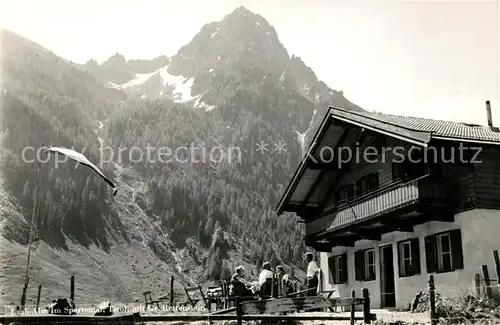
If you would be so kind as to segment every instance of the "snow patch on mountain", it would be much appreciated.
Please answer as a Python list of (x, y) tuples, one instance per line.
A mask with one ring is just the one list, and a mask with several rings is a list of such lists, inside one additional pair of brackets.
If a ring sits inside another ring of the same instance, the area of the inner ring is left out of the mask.
[(168, 65), (166, 67), (159, 69), (159, 73), (162, 79), (163, 79), (164, 87), (168, 85), (173, 86), (174, 90), (173, 91), (173, 97), (175, 101), (180, 102), (187, 102), (194, 99), (196, 97), (191, 95), (194, 81), (194, 78), (186, 78), (182, 76), (175, 76), (168, 73)]
[(302, 133), (296, 130), (295, 129), (296, 136), (297, 134), (297, 139), (300, 145), (301, 145), (302, 155), (304, 155), (307, 153), (307, 149), (306, 147), (307, 145), (305, 141), (306, 139), (307, 134), (309, 133), (312, 127), (317, 111), (316, 108), (313, 113), (313, 115), (310, 121), (310, 123), (308, 129), (304, 132)]
[(136, 78), (129, 81), (123, 84), (119, 85), (115, 85), (115, 87), (113, 88), (122, 89), (128, 88), (132, 87), (137, 86), (142, 84), (148, 80), (157, 73), (155, 72), (151, 72), (153, 73), (143, 74), (136, 74)]
[(219, 28), (217, 28), (217, 30), (213, 33), (211, 34), (210, 38), (212, 38), (216, 36), (219, 31)]
[[(145, 74), (136, 74), (137, 77), (121, 85), (112, 84), (113, 87), (119, 89), (125, 89), (139, 87), (152, 78), (159, 75), (162, 79), (162, 83), (163, 88), (171, 88), (172, 90), (172, 97), (174, 101), (184, 103), (197, 98), (191, 94), (194, 81), (194, 78), (186, 78), (181, 75), (177, 76), (168, 73), (169, 64), (151, 73)], [(160, 96), (162, 96), (166, 93), (164, 89), (160, 90)], [(147, 98), (145, 91), (141, 98)]]
[(205, 113), (206, 112), (213, 110), (215, 107), (215, 105), (210, 105), (206, 103), (201, 100), (202, 99), (202, 95), (201, 95), (197, 97), (194, 103), (194, 107), (199, 108), (205, 109)]

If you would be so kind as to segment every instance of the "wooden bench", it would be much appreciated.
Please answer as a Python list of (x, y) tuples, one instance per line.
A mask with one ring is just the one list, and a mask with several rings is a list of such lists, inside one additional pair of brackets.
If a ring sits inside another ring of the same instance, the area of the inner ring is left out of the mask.
[[(272, 314), (285, 314), (318, 309), (329, 308), (333, 308), (337, 305), (350, 306), (350, 316), (331, 316), (332, 320), (336, 318), (339, 320), (350, 320), (352, 325), (357, 320), (363, 320), (365, 324), (370, 324), (372, 320), (376, 320), (376, 315), (370, 312), (370, 303), (369, 294), (367, 289), (362, 289), (362, 298), (356, 298), (353, 292), (352, 298), (328, 298), (323, 296), (289, 297), (250, 301), (241, 302), (237, 297), (236, 302), (236, 312), (238, 325), (242, 325), (242, 320), (247, 315), (254, 315), (263, 314), (270, 319), (278, 319), (284, 315), (269, 315)], [(355, 305), (362, 305), (362, 316), (355, 316)], [(289, 315), (290, 319), (299, 315)], [(313, 319), (314, 315), (310, 317)]]

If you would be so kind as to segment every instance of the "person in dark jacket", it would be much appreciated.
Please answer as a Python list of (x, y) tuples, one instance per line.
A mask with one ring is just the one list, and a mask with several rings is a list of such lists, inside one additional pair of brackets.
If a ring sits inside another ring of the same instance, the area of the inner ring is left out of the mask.
[(230, 295), (232, 296), (245, 297), (253, 297), (253, 293), (251, 289), (249, 288), (251, 287), (249, 283), (245, 280), (244, 267), (242, 266), (238, 266), (235, 270), (235, 272), (231, 278), (230, 283)]

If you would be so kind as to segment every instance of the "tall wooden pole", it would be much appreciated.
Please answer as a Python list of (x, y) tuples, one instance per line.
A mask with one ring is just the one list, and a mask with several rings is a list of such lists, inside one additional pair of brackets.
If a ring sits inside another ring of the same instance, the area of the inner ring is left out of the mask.
[(75, 284), (75, 276), (73, 276), (75, 275), (71, 276), (70, 285), (70, 298), (73, 302), (74, 303)]
[(362, 288), (363, 306), (363, 316), (364, 324), (370, 324), (371, 322), (370, 303), (370, 301), (369, 292), (367, 288)]
[(430, 312), (431, 324), (433, 325), (437, 324), (436, 312), (435, 299), (435, 290), (434, 277), (431, 273), (428, 278), (429, 299), (429, 306)]
[(350, 312), (350, 325), (355, 325), (355, 306), (356, 306), (354, 301), (355, 295), (355, 290), (352, 290), (351, 296), (353, 299), (352, 303), (351, 301)]
[(40, 302), (41, 292), (42, 285), (39, 285), (38, 290), (36, 305), (36, 311), (38, 314), (39, 310), (39, 306)]
[(26, 268), (25, 273), (25, 281), (22, 294), (21, 301), (21, 311), (23, 311), (25, 306), (27, 289), (28, 289), (29, 279), (29, 270), (32, 244), (36, 233), (40, 201), (39, 199), (40, 185), (40, 174), (41, 162), (38, 162), (37, 171), (37, 178), (34, 192), (33, 193), (33, 202), (31, 223), (28, 247)]
[(170, 285), (170, 307), (173, 307), (174, 305), (174, 275), (171, 276)]

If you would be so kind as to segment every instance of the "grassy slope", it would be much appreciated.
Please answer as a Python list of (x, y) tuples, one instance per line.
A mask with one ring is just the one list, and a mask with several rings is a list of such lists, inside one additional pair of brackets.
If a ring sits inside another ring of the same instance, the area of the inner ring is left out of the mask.
[[(140, 238), (140, 233), (148, 231), (148, 221), (144, 219), (146, 217), (131, 198), (134, 194), (133, 189), (119, 180), (121, 190), (117, 196), (113, 205), (117, 209), (129, 235), (129, 241), (110, 235), (112, 246), (109, 254), (95, 246), (87, 248), (72, 243), (68, 240), (69, 251), (55, 250), (44, 242), (36, 243), (32, 253), (30, 287), (28, 293), (28, 303), (36, 299), (38, 285), (42, 283), (42, 306), (57, 297), (69, 296), (69, 284), (71, 274), (76, 276), (76, 288), (75, 299), (80, 304), (94, 304), (106, 299), (123, 303), (130, 303), (138, 299), (142, 301), (142, 292), (150, 290), (157, 294), (169, 292), (170, 277), (173, 273), (176, 278), (176, 291), (181, 296), (182, 284), (191, 281), (189, 274), (178, 274), (174, 256), (163, 261), (153, 255), (150, 248), (145, 246)], [(0, 254), (3, 265), (0, 275), (2, 281), (1, 304), (17, 304), (20, 300), (26, 263), (27, 247), (7, 240), (2, 237), (0, 241)], [(174, 252), (178, 259), (189, 264), (189, 259), (182, 259), (183, 251)], [(196, 271), (196, 267), (179, 266), (182, 268)], [(21, 218), (20, 213), (14, 218)]]
[[(109, 254), (95, 246), (87, 248), (74, 244), (68, 239), (68, 251), (56, 250), (43, 242), (36, 243), (32, 251), (30, 284), (28, 292), (27, 304), (35, 304), (38, 284), (42, 284), (42, 292), (41, 305), (44, 306), (57, 297), (69, 297), (70, 276), (75, 274), (76, 282), (75, 300), (78, 306), (99, 304), (103, 300), (110, 300), (116, 304), (126, 304), (143, 301), (142, 292), (150, 290), (156, 295), (168, 293), (171, 274), (176, 278), (175, 287), (176, 301), (185, 300), (182, 288), (183, 284), (198, 283), (197, 279), (205, 272), (200, 262), (204, 252), (195, 241), (189, 247), (178, 250), (174, 248), (169, 239), (151, 220), (135, 202), (137, 196), (144, 195), (146, 190), (144, 184), (133, 170), (117, 166), (116, 184), (120, 189), (111, 206), (118, 212), (129, 236), (128, 240), (109, 234), (112, 245)], [(0, 305), (15, 305), (19, 303), (24, 279), (27, 251), (27, 247), (14, 242), (10, 242), (0, 237), (0, 260), (4, 263), (0, 272), (1, 292)], [(229, 253), (228, 265), (232, 268), (241, 262), (245, 266), (250, 277), (256, 280), (258, 273), (254, 265), (242, 261), (238, 255), (239, 247)], [(15, 203), (9, 202), (7, 195), (1, 195), (3, 215), (9, 215), (9, 219), (22, 219), (21, 213), (15, 211)], [(147, 243), (150, 239), (164, 248), (162, 260), (155, 256)], [(304, 273), (296, 268), (295, 274), (301, 278)], [(232, 242), (237, 242), (235, 237)]]

